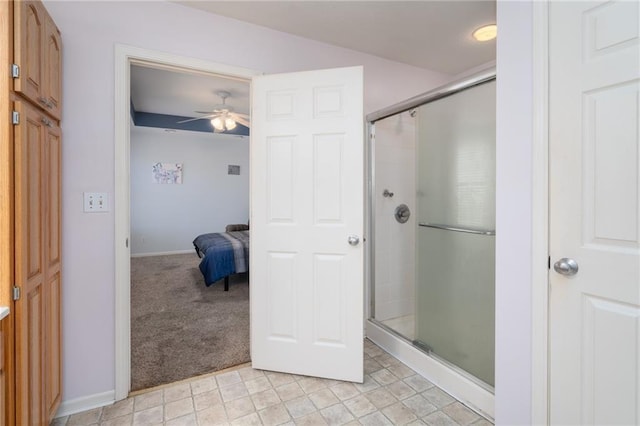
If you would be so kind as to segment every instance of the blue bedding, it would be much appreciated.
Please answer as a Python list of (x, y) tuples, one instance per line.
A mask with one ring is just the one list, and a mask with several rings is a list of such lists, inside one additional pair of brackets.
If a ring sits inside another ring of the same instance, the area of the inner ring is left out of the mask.
[(225, 233), (212, 233), (199, 235), (193, 242), (197, 253), (202, 258), (199, 267), (204, 277), (206, 286), (209, 286), (218, 281), (233, 274), (246, 272), (248, 271), (249, 249), (249, 231), (236, 231)]

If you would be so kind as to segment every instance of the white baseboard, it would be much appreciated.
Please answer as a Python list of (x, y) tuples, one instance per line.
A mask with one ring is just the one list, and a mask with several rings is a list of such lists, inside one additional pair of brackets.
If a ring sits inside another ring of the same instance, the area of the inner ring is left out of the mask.
[(62, 401), (55, 417), (62, 417), (112, 404), (115, 402), (115, 391), (111, 390), (106, 392), (95, 394), (66, 401)]
[(162, 256), (170, 255), (183, 254), (187, 254), (191, 253), (196, 254), (195, 249), (191, 249), (187, 250), (181, 250), (175, 251), (161, 252), (147, 253), (143, 253), (131, 254), (132, 259), (133, 258), (141, 257)]

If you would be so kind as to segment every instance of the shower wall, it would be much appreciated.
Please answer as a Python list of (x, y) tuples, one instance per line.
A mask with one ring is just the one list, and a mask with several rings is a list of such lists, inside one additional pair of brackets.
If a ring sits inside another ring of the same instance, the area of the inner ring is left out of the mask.
[[(374, 197), (375, 207), (375, 318), (380, 321), (399, 319), (413, 316), (415, 305), (415, 217), (413, 213), (415, 209), (416, 178), (415, 171), (415, 121), (408, 111), (376, 122), (375, 129)], [(407, 222), (403, 224), (397, 222), (394, 216), (395, 208), (401, 204), (407, 204), (412, 214)], [(385, 189), (391, 192), (393, 196), (382, 196)], [(413, 327), (413, 317), (411, 321), (410, 330), (402, 330), (411, 334)]]

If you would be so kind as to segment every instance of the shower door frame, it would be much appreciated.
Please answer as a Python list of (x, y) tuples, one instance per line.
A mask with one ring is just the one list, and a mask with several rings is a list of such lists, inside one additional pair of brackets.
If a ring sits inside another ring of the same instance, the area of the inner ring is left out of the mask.
[(496, 80), (496, 68), (492, 66), (465, 77), (370, 114), (366, 115), (368, 141), (366, 145), (367, 203), (366, 226), (369, 244), (366, 245), (366, 261), (368, 265), (366, 277), (366, 292), (368, 300), (366, 304), (366, 336), (413, 369), (450, 394), (490, 419), (494, 419), (494, 397), (493, 388), (443, 359), (418, 348), (407, 338), (374, 318), (375, 312), (375, 196), (375, 123), (378, 121), (492, 81)]

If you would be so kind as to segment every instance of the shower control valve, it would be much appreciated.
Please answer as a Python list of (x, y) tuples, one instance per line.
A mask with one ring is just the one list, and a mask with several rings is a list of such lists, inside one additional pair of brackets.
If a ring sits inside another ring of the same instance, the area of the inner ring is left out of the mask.
[(411, 214), (410, 210), (406, 204), (400, 204), (400, 205), (396, 207), (394, 214), (396, 221), (402, 224), (406, 223), (408, 221)]

